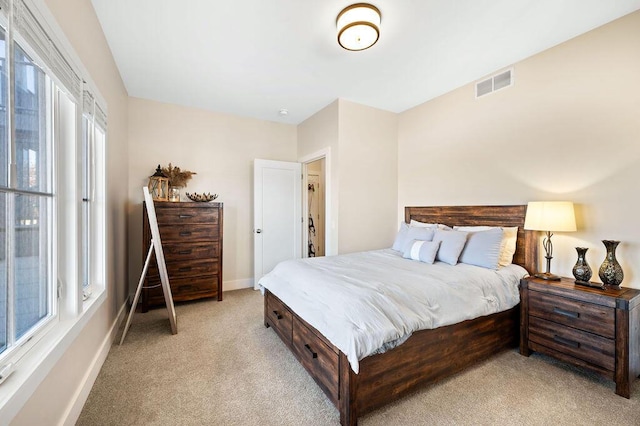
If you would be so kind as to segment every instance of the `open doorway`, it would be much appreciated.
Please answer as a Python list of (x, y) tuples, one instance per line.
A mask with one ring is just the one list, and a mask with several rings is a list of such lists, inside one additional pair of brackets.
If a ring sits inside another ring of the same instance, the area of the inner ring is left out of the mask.
[(307, 229), (302, 231), (308, 233), (306, 253), (307, 257), (317, 257), (324, 256), (326, 252), (325, 241), (326, 206), (325, 201), (326, 197), (325, 182), (326, 171), (325, 170), (325, 158), (321, 158), (306, 164), (306, 178), (307, 186), (306, 215)]

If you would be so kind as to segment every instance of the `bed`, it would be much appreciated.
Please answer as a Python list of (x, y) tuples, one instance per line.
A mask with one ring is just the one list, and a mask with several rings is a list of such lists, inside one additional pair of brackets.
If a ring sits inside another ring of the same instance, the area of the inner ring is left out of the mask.
[[(519, 305), (497, 313), (436, 328), (416, 331), (400, 345), (383, 353), (374, 354), (361, 359), (355, 372), (347, 354), (336, 347), (321, 333), (266, 288), (264, 300), (264, 325), (273, 329), (339, 410), (341, 425), (357, 425), (357, 418), (413, 391), (420, 387), (451, 375), (500, 351), (517, 345), (519, 325)], [(405, 207), (405, 220), (449, 225), (470, 226), (484, 225), (510, 227), (518, 226), (516, 249), (512, 262), (523, 267), (530, 272), (536, 270), (538, 238), (537, 233), (523, 230), (526, 206), (461, 206), (439, 207)]]

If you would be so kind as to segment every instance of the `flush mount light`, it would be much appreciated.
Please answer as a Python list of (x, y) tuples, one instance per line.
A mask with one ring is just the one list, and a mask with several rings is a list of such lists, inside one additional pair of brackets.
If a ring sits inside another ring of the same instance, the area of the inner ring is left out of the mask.
[(336, 20), (338, 34), (337, 38), (339, 43), (344, 49), (354, 51), (364, 50), (372, 46), (378, 41), (381, 16), (379, 9), (372, 5), (364, 3), (358, 3), (347, 7), (341, 11)]

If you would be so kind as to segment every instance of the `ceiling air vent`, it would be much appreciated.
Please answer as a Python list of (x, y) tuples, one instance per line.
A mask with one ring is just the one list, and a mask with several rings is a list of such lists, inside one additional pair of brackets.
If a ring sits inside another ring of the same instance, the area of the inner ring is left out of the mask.
[(510, 86), (513, 84), (513, 69), (509, 69), (509, 70), (493, 76), (480, 82), (476, 83), (476, 98), (478, 98), (496, 91)]

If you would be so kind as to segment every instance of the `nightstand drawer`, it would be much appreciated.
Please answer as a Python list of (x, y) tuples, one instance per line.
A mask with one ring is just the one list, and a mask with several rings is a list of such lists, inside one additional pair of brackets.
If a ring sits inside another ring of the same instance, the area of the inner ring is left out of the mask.
[(612, 308), (552, 295), (535, 291), (529, 291), (529, 315), (542, 318), (561, 324), (600, 335), (612, 339), (615, 337), (615, 310)]
[(529, 340), (552, 349), (575, 357), (611, 371), (615, 371), (615, 345), (614, 340), (610, 339), (562, 325), (536, 317), (529, 316)]

